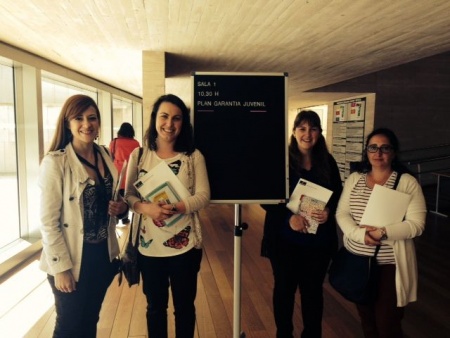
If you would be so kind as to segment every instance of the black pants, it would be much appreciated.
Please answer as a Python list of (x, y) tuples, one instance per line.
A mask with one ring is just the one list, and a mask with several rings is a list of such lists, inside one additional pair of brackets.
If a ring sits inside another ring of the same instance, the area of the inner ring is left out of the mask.
[(296, 290), (300, 290), (303, 325), (302, 338), (320, 338), (322, 334), (323, 292), (323, 284), (331, 257), (331, 253), (326, 250), (318, 248), (308, 248), (294, 245), (287, 243), (282, 243), (271, 258), (271, 262), (274, 275), (273, 307), (277, 331), (277, 338), (293, 338), (293, 324), (292, 320), (294, 309)]
[(117, 272), (117, 265), (109, 261), (107, 241), (106, 240), (98, 244), (93, 244), (83, 243), (83, 249), (82, 262), (79, 280), (76, 285), (76, 290), (70, 293), (61, 292), (55, 288), (54, 276), (47, 275), (50, 283), (55, 299), (56, 321), (53, 338), (96, 338), (96, 328), (102, 303), (107, 290)]
[(174, 308), (176, 338), (193, 338), (194, 336), (196, 315), (194, 302), (196, 297), (197, 289), (197, 275), (199, 270), (202, 257), (202, 250), (198, 249), (193, 249), (181, 255), (167, 257), (150, 257), (139, 255), (139, 264), (141, 271), (143, 282), (143, 291), (147, 299), (147, 315), (148, 337), (153, 338), (168, 338), (167, 319), (167, 311), (169, 295), (169, 285), (171, 289)]

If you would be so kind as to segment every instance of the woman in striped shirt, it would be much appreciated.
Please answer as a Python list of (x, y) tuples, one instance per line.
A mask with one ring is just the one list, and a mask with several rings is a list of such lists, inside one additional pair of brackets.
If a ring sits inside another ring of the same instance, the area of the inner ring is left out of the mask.
[[(338, 206), (336, 217), (339, 226), (344, 234), (344, 245), (350, 252), (360, 255), (373, 256), (377, 245), (381, 245), (377, 258), (379, 269), (376, 286), (377, 295), (374, 301), (365, 305), (357, 305), (365, 337), (402, 337), (401, 321), (404, 313), (404, 307), (410, 302), (416, 301), (418, 273), (413, 238), (422, 234), (425, 226), (426, 206), (421, 187), (414, 177), (402, 170), (402, 166), (398, 161), (399, 142), (395, 134), (387, 128), (379, 128), (368, 135), (363, 156), (362, 166), (359, 171), (351, 174), (347, 179)], [(401, 175), (397, 188), (398, 191), (409, 194), (411, 198), (403, 221), (382, 227), (374, 227), (359, 223), (375, 184), (393, 189), (397, 175)]]

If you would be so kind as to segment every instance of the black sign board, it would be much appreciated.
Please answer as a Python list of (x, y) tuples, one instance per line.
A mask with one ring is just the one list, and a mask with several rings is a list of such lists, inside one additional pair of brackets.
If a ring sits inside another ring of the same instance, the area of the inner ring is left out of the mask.
[(194, 72), (192, 76), (193, 85), (192, 118), (196, 147), (205, 155), (211, 189), (211, 203), (277, 203), (288, 198), (287, 165), (287, 74), (281, 73), (218, 73)]

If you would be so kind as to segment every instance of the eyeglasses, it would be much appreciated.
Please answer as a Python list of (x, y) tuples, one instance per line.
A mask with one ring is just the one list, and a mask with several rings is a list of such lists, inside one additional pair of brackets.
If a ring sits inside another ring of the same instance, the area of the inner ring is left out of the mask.
[(390, 153), (393, 149), (393, 147), (389, 145), (383, 145), (379, 147), (376, 145), (370, 145), (366, 148), (368, 152), (373, 153), (377, 153), (380, 149), (381, 151), (381, 153), (385, 154)]

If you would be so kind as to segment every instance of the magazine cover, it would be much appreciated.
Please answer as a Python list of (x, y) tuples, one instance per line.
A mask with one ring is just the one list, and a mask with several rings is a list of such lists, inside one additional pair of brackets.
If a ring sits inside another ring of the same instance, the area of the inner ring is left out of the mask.
[(321, 211), (325, 208), (326, 204), (325, 202), (316, 199), (306, 195), (302, 195), (299, 200), (298, 213), (299, 214), (307, 219), (310, 226), (308, 229), (308, 233), (313, 233), (314, 235), (317, 231), (318, 226), (318, 222), (311, 217), (311, 213), (316, 210), (320, 210)]
[(313, 219), (312, 220), (311, 213), (315, 210), (323, 211), (333, 192), (319, 185), (304, 179), (300, 179), (291, 196), (287, 205), (287, 208), (296, 214), (299, 214), (307, 219), (310, 225), (307, 233), (316, 234), (319, 223)]
[[(143, 197), (148, 201), (162, 205), (163, 204), (171, 204), (180, 201), (180, 198), (175, 191), (169, 182), (165, 182), (157, 187), (147, 195)], [(170, 226), (176, 223), (178, 219), (179, 219), (184, 215), (176, 214), (164, 221), (161, 221), (161, 226)]]
[[(188, 191), (164, 161), (160, 163), (134, 183), (135, 188), (136, 187), (143, 198), (153, 203), (168, 204), (175, 203), (191, 195)], [(173, 226), (183, 215), (181, 214), (176, 214), (164, 221), (158, 222), (157, 226)]]

